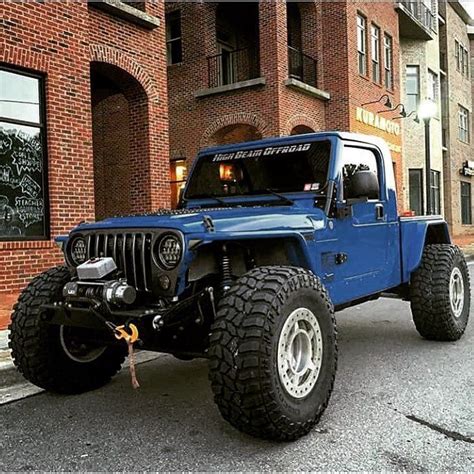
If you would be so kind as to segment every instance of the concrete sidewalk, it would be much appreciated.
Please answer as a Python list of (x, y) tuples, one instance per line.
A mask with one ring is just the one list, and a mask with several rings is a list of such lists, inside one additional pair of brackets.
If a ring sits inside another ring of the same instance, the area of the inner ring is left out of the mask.
[[(11, 351), (8, 347), (8, 330), (2, 330), (0, 333), (0, 405), (22, 399), (44, 391), (44, 390), (28, 382), (16, 369), (11, 358)], [(135, 363), (138, 365), (154, 360), (165, 355), (160, 353), (145, 351), (137, 351), (135, 355)], [(128, 370), (129, 364), (127, 359), (122, 370)]]

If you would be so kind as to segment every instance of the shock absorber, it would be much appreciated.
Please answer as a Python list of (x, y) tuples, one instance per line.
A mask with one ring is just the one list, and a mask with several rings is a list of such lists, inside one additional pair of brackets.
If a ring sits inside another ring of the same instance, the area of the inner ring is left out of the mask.
[(221, 273), (222, 275), (221, 288), (223, 292), (229, 290), (233, 282), (232, 277), (231, 263), (227, 252), (227, 248), (225, 243), (222, 248), (221, 265)]

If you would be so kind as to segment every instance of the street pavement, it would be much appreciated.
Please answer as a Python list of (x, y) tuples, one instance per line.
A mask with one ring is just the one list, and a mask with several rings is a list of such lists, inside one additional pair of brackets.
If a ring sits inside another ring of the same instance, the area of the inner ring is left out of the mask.
[[(0, 471), (54, 470), (79, 471), (165, 470), (174, 471), (337, 470), (474, 471), (473, 350), (474, 332), (474, 312), (463, 340), (453, 343), (430, 342), (419, 337), (412, 323), (408, 303), (384, 299), (337, 313), (339, 336), (339, 365), (335, 388), (329, 405), (319, 425), (307, 436), (293, 443), (275, 443), (252, 438), (236, 431), (221, 418), (213, 402), (204, 359), (184, 363), (164, 354), (136, 367), (141, 388), (135, 391), (131, 388), (128, 370), (124, 369), (107, 387), (79, 396), (59, 396), (44, 392), (0, 406)], [(471, 287), (474, 280), (474, 266), (471, 262)]]

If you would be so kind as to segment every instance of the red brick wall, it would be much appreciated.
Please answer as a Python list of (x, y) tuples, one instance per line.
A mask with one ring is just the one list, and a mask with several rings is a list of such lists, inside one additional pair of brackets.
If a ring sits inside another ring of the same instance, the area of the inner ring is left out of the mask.
[[(349, 89), (348, 102), (350, 122), (350, 130), (367, 134), (376, 135), (397, 146), (402, 146), (402, 134), (396, 135), (386, 133), (364, 124), (356, 120), (356, 108), (362, 104), (376, 100), (385, 94), (389, 95), (394, 107), (400, 103), (399, 40), (398, 31), (398, 14), (393, 7), (385, 2), (373, 2), (367, 3), (359, 2), (348, 2), (347, 7), (347, 19), (349, 66)], [(370, 27), (372, 22), (380, 28), (380, 39), (382, 48), (380, 54), (380, 61), (383, 66), (383, 37), (385, 33), (389, 34), (393, 41), (393, 62), (394, 84), (393, 88), (389, 90), (383, 84), (383, 68), (381, 74), (382, 85), (373, 82), (371, 75), (371, 54)], [(356, 18), (358, 12), (362, 13), (367, 19), (368, 38), (367, 43), (368, 67), (368, 76), (364, 77), (358, 74)], [(399, 193), (403, 193), (403, 170), (401, 154), (392, 152), (392, 158), (395, 165), (397, 188)], [(381, 103), (365, 106), (374, 113), (388, 109)], [(400, 116), (399, 110), (393, 112), (380, 114), (389, 120)], [(403, 120), (396, 121), (403, 127)], [(399, 207), (404, 200), (399, 199)]]
[[(171, 156), (193, 159), (200, 148), (213, 142), (213, 135), (221, 129), (229, 125), (244, 124), (254, 126), (256, 134), (265, 137), (289, 134), (295, 126), (305, 125), (315, 130), (325, 130), (325, 105), (323, 101), (289, 89), (284, 83), (288, 76), (287, 61), (287, 37), (286, 6), (284, 2), (261, 2), (259, 6), (259, 30), (260, 74), (266, 81), (265, 85), (196, 99), (193, 93), (208, 86), (207, 56), (216, 55), (215, 22), (215, 4), (193, 3), (167, 3), (167, 11), (181, 9), (183, 48), (183, 63), (168, 67), (169, 106), (170, 110), (170, 144)], [(317, 48), (322, 48), (322, 41), (311, 41), (309, 33), (314, 28), (316, 21), (321, 22), (319, 5), (303, 5), (302, 26), (303, 43), (309, 54), (316, 55)]]
[[(355, 121), (356, 107), (376, 99), (388, 92), (394, 104), (399, 104), (398, 37), (398, 16), (393, 6), (384, 2), (300, 2), (302, 24), (301, 33), (304, 52), (317, 60), (318, 88), (331, 94), (331, 98), (328, 102), (287, 87), (284, 83), (288, 76), (287, 30), (286, 3), (270, 1), (259, 4), (259, 39), (261, 76), (265, 78), (266, 85), (198, 98), (194, 98), (195, 91), (208, 88), (206, 57), (216, 54), (215, 26), (215, 4), (179, 2), (166, 4), (167, 11), (181, 9), (183, 49), (183, 63), (168, 67), (170, 122), (170, 147), (172, 156), (193, 159), (199, 148), (215, 142), (212, 137), (220, 128), (239, 123), (253, 125), (263, 137), (291, 134), (292, 128), (303, 125), (313, 130), (347, 130), (378, 135), (400, 146), (402, 139), (362, 125)], [(387, 32), (393, 37), (393, 61), (395, 84), (393, 90), (387, 92), (384, 87), (359, 76), (357, 67), (356, 16), (358, 8), (367, 16), (369, 28), (373, 20), (381, 29), (382, 33)], [(398, 187), (402, 189), (400, 156), (395, 154)], [(370, 110), (382, 110), (382, 103)]]
[[(19, 66), (45, 75), (48, 151), (47, 149), (51, 237), (66, 233), (81, 220), (95, 218), (90, 66), (93, 60), (112, 64), (133, 77), (144, 93), (146, 105), (133, 103), (143, 111), (141, 123), (133, 123), (135, 140), (131, 142), (131, 159), (136, 162), (135, 176), (132, 180), (132, 210), (147, 210), (169, 204), (169, 180), (166, 63), (164, 41), (163, 3), (159, 2), (146, 4), (146, 11), (162, 20), (162, 25), (151, 31), (87, 6), (87, 1), (75, 2), (9, 2), (1, 4), (4, 27), (0, 47), (2, 54), (1, 61), (10, 66)], [(0, 242), (0, 291), (14, 291), (20, 289), (32, 276), (61, 261), (61, 255), (51, 241), (39, 242)]]

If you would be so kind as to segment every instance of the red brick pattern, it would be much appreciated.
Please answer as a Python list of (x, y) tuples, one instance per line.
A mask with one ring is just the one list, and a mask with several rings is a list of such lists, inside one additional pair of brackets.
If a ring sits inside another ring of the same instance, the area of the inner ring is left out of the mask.
[[(162, 2), (147, 2), (144, 7), (148, 13), (160, 19), (162, 23), (157, 29), (149, 30), (91, 7), (85, 1), (7, 2), (2, 4), (3, 33), (0, 41), (1, 61), (10, 66), (15, 66), (45, 74), (46, 98), (51, 237), (66, 233), (81, 220), (95, 218), (93, 146), (90, 69), (98, 65), (111, 65), (129, 77), (135, 87), (125, 91), (131, 104), (134, 119), (130, 127), (130, 158), (132, 163), (131, 186), (131, 211), (149, 210), (169, 204), (168, 123), (167, 108), (166, 61), (164, 43), (164, 19)], [(32, 276), (61, 261), (61, 254), (51, 241), (43, 242), (0, 243), (0, 291), (15, 291), (20, 289)], [(132, 95), (140, 91), (139, 97)]]

